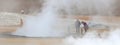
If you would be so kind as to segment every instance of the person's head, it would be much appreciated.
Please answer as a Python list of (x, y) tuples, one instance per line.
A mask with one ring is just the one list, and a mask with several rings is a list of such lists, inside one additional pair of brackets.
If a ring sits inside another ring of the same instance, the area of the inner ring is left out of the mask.
[(86, 22), (82, 20), (81, 23), (86, 23)]

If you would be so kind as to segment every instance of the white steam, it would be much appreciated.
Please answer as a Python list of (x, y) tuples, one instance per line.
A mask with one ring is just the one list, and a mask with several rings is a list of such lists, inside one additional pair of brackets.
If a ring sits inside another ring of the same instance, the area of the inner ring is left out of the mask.
[[(109, 12), (113, 11), (111, 9), (112, 7), (111, 6), (112, 2), (115, 2), (111, 0), (44, 0), (45, 3), (43, 4), (42, 9), (42, 10), (37, 16), (33, 17), (28, 17), (24, 20), (24, 24), (23, 27), (22, 27), (15, 32), (14, 31), (13, 35), (17, 35), (31, 37), (54, 37), (65, 36), (66, 34), (65, 30), (68, 30), (64, 28), (68, 28), (66, 26), (66, 24), (70, 23), (72, 22), (66, 22), (68, 23), (62, 24), (65, 22), (63, 22), (60, 24), (56, 25), (57, 29), (55, 29), (55, 24), (56, 24), (61, 21), (57, 20), (58, 18), (57, 16), (62, 14), (63, 16), (64, 14), (71, 15), (99, 15), (110, 14), (107, 12), (111, 11)], [(60, 25), (61, 25), (63, 26), (59, 26)], [(72, 26), (74, 26), (73, 24)], [(64, 27), (62, 28), (60, 27)]]
[(63, 36), (61, 32), (60, 34), (60, 32), (53, 29), (52, 28), (53, 24), (56, 24), (53, 22), (56, 22), (57, 16), (58, 15), (57, 12), (56, 13), (58, 7), (57, 7), (56, 3), (53, 2), (55, 1), (51, 1), (47, 0), (42, 9), (43, 9), (42, 12), (37, 15), (38, 16), (32, 17), (28, 17), (24, 20), (24, 24), (22, 28), (18, 29), (17, 31), (13, 33), (13, 35), (17, 35), (31, 37), (50, 37)]
[[(64, 42), (65, 45), (120, 45), (119, 41), (120, 43), (120, 29), (115, 29), (115, 30), (110, 32), (108, 37), (106, 38), (100, 38), (96, 36), (96, 38), (90, 38), (91, 34), (90, 36), (89, 34), (87, 38), (84, 37), (82, 38), (76, 38), (70, 37), (65, 39)], [(93, 35), (95, 35), (94, 33)]]

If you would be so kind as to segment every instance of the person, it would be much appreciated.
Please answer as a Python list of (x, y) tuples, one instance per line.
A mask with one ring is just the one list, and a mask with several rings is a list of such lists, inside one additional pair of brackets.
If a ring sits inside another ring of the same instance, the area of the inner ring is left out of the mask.
[(81, 22), (80, 28), (80, 32), (81, 36), (83, 36), (85, 31), (84, 29), (84, 25), (81, 21), (80, 24)]
[(24, 14), (26, 12), (23, 10), (21, 10), (21, 14)]
[(80, 32), (80, 24), (81, 26), (79, 19), (77, 19), (75, 23), (76, 33), (79, 34)]
[(88, 24), (86, 22), (82, 21), (81, 23), (84, 25), (83, 30), (84, 28), (84, 32), (85, 34), (88, 30)]

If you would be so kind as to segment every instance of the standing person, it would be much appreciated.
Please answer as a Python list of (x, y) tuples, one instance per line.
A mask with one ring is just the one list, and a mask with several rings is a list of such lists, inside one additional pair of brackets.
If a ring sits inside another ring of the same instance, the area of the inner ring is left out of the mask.
[(88, 24), (86, 22), (82, 21), (81, 23), (84, 25), (83, 29), (84, 27), (84, 32), (85, 34), (88, 30)]
[(21, 10), (21, 14), (24, 14), (26, 12), (23, 10)]
[(80, 26), (81, 24), (78, 18), (75, 23), (76, 33), (79, 34), (80, 34)]
[(85, 31), (84, 29), (84, 25), (81, 21), (80, 24), (81, 22), (80, 28), (80, 32), (81, 36), (83, 36)]

